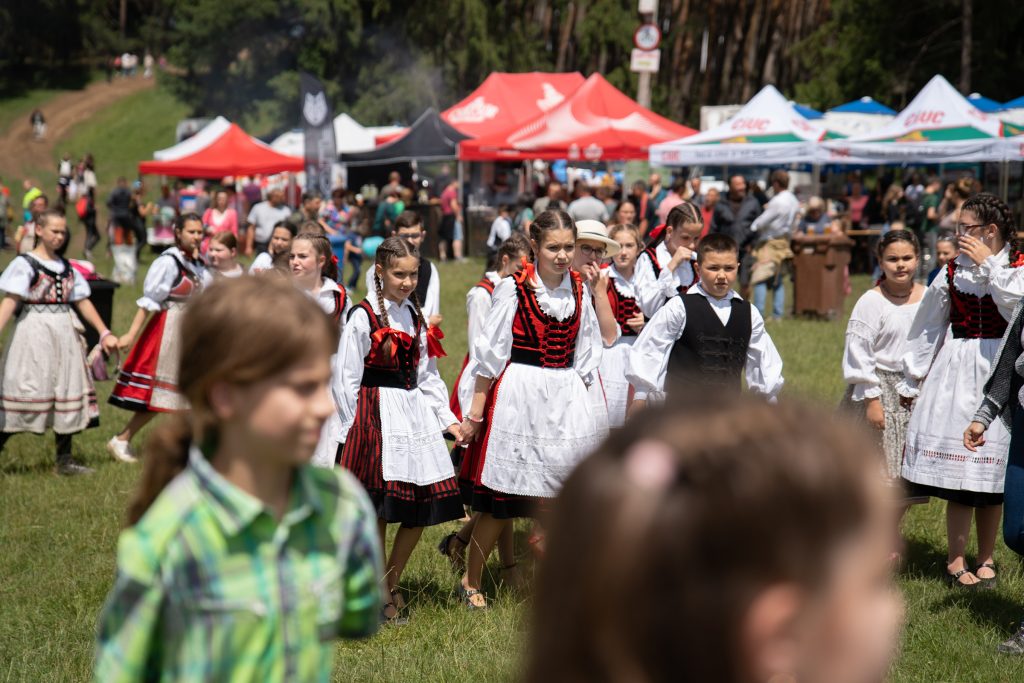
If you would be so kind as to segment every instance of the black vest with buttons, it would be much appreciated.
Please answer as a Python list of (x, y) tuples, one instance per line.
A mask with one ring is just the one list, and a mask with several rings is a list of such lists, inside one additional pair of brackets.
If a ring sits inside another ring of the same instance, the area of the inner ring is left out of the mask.
[(668, 364), (666, 388), (672, 383), (679, 382), (681, 386), (688, 387), (694, 385), (734, 390), (740, 390), (751, 334), (751, 303), (735, 297), (731, 302), (732, 309), (727, 324), (723, 325), (707, 298), (700, 293), (680, 294), (685, 310), (685, 327), (682, 335), (675, 343), (670, 353)]

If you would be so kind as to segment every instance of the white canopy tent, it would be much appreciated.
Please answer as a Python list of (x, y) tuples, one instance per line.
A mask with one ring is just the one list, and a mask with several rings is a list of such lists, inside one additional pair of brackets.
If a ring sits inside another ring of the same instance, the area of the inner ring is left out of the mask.
[(154, 152), (154, 161), (168, 161), (177, 160), (191, 155), (207, 147), (222, 136), (229, 130), (231, 122), (222, 116), (218, 116), (192, 136), (171, 147)]
[[(340, 113), (333, 121), (337, 153), (346, 153), (368, 151), (376, 147), (375, 139), (371, 129), (364, 127), (346, 113)], [(271, 143), (271, 147), (279, 152), (295, 156), (304, 156), (304, 137), (302, 129), (294, 129), (284, 133), (276, 138)]]

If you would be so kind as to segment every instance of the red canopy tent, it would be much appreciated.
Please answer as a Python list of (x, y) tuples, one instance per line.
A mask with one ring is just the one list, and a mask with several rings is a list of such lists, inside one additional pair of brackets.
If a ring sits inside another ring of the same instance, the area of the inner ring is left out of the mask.
[(281, 154), (262, 142), (250, 136), (236, 124), (231, 123), (224, 133), (196, 152), (177, 159), (162, 161), (139, 162), (139, 174), (175, 176), (190, 178), (208, 178), (217, 179), (229, 176), (246, 176), (287, 172), (298, 172), (304, 169), (304, 158)]
[(522, 125), (553, 108), (562, 102), (584, 83), (584, 77), (578, 72), (560, 73), (531, 72), (527, 73), (508, 73), (494, 72), (471, 94), (441, 114), (445, 121), (469, 137), (482, 137), (497, 134)]
[(593, 74), (565, 101), (526, 124), (484, 138), (462, 141), (459, 146), (459, 160), (482, 161), (508, 160), (515, 161), (538, 159), (553, 160), (560, 159), (593, 161), (647, 159), (650, 145), (694, 134), (695, 130), (675, 123), (644, 108), (610, 84), (599, 74)]

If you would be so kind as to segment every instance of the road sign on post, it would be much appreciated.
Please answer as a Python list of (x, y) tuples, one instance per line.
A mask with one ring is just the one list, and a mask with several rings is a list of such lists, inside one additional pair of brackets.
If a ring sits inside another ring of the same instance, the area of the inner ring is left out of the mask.
[(634, 34), (634, 44), (637, 49), (649, 51), (659, 47), (662, 36), (660, 29), (655, 24), (647, 23), (638, 27)]
[(658, 72), (660, 64), (660, 50), (651, 50), (633, 49), (631, 53), (631, 58), (630, 67), (631, 71), (638, 73), (654, 73)]
[(657, 4), (658, 0), (639, 0), (638, 5), (638, 12), (642, 15), (655, 13), (657, 9)]

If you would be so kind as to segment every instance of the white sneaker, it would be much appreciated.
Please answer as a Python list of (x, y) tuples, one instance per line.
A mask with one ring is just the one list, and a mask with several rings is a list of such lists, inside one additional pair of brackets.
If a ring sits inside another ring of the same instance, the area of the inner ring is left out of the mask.
[(107, 442), (106, 447), (109, 453), (116, 459), (122, 462), (129, 463), (136, 463), (137, 459), (136, 455), (129, 441), (122, 440), (114, 436)]

